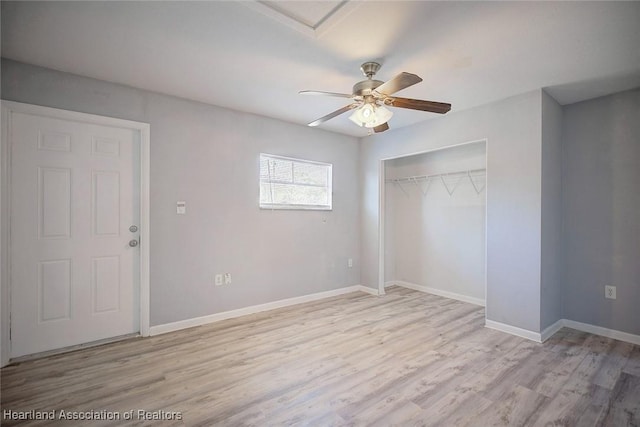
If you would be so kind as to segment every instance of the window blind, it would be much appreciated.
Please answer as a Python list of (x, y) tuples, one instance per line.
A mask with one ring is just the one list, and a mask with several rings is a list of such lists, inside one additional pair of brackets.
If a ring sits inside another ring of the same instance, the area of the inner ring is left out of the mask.
[(332, 164), (278, 156), (267, 154), (260, 154), (260, 207), (268, 209), (309, 209), (330, 210), (332, 206)]

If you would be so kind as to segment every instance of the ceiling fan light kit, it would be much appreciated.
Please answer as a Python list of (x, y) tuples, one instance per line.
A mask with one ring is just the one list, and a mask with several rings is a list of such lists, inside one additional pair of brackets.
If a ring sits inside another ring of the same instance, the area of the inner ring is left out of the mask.
[(368, 78), (353, 85), (352, 95), (332, 92), (312, 91), (301, 91), (299, 94), (331, 96), (336, 97), (351, 98), (354, 102), (308, 124), (310, 126), (317, 126), (339, 115), (351, 110), (356, 110), (350, 115), (349, 119), (359, 126), (371, 129), (377, 133), (385, 131), (389, 129), (387, 122), (394, 114), (384, 106), (410, 109), (443, 114), (450, 110), (451, 104), (391, 96), (399, 91), (422, 81), (420, 77), (414, 74), (403, 72), (386, 82), (372, 79), (380, 68), (380, 64), (375, 62), (365, 62), (361, 67), (361, 71)]
[(369, 128), (374, 128), (387, 122), (393, 115), (393, 113), (382, 105), (377, 105), (373, 103), (365, 103), (361, 108), (356, 109), (349, 119), (359, 126)]

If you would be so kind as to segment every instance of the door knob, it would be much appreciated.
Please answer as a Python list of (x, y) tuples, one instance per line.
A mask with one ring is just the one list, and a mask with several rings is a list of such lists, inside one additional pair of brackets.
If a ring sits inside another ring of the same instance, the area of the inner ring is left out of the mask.
[(135, 225), (131, 225), (129, 228), (129, 231), (133, 233), (137, 231), (138, 229), (139, 228)]
[(130, 247), (134, 247), (138, 246), (138, 241), (135, 239), (133, 239), (129, 241), (129, 245)]

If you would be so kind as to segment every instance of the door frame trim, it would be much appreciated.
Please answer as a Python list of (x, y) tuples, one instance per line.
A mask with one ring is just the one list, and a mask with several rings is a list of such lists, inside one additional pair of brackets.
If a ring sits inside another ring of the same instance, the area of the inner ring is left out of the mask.
[(10, 328), (11, 310), (10, 297), (11, 293), (10, 272), (10, 252), (11, 242), (10, 229), (11, 159), (11, 114), (16, 113), (23, 113), (79, 122), (124, 128), (138, 132), (140, 139), (140, 258), (139, 297), (140, 335), (145, 337), (150, 335), (150, 230), (149, 226), (150, 214), (150, 125), (145, 123), (60, 109), (9, 101), (1, 100), (2, 128), (0, 148), (0, 268), (2, 272), (0, 276), (0, 367), (9, 363), (11, 351)]

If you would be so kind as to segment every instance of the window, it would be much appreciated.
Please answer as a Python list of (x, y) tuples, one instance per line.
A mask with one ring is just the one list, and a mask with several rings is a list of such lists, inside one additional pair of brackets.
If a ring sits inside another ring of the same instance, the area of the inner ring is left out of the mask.
[(260, 154), (260, 208), (271, 209), (305, 209), (332, 210), (332, 165), (330, 164), (298, 159), (277, 156), (266, 154)]

